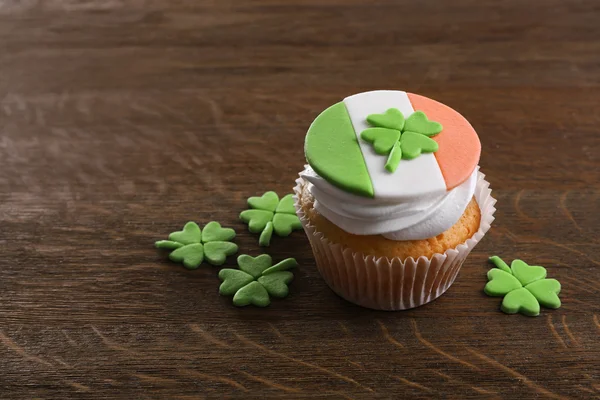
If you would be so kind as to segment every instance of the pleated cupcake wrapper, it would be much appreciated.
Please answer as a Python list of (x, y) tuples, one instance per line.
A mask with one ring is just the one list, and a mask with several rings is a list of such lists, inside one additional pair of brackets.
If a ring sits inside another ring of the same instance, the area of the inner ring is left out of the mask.
[(309, 194), (307, 190), (308, 182), (301, 178), (297, 179), (294, 190), (296, 211), (310, 242), (319, 272), (332, 290), (345, 299), (360, 306), (380, 310), (403, 310), (417, 307), (432, 301), (440, 296), (452, 285), (465, 259), (490, 228), (494, 218), (496, 200), (492, 197), (489, 183), (484, 179), (485, 175), (478, 171), (476, 188), (474, 195), (481, 210), (481, 220), (479, 230), (470, 238), (455, 248), (447, 250), (443, 254), (437, 253), (430, 258), (422, 256), (416, 259), (410, 257), (403, 260), (399, 258), (376, 257), (357, 252), (343, 245), (332, 243), (312, 225), (302, 210), (298, 200), (300, 196)]

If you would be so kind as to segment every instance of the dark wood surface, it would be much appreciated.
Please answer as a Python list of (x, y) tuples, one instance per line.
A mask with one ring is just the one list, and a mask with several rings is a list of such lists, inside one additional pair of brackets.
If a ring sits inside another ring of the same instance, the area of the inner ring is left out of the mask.
[[(458, 0), (454, 1), (270, 0), (235, 1), (159, 0), (0, 0), (0, 398), (164, 398), (177, 399), (278, 397), (347, 399), (390, 398), (600, 398), (600, 155), (600, 2), (592, 0)], [(219, 221), (236, 229), (241, 253), (258, 254), (257, 240), (237, 218), (248, 196), (272, 189), (287, 194), (303, 164), (303, 139), (309, 123), (321, 110), (349, 94), (379, 88), (400, 88), (435, 98), (461, 111), (478, 130), (483, 146), (481, 165), (498, 200), (496, 223), (462, 268), (456, 282), (443, 297), (419, 309), (397, 313), (375, 312), (353, 306), (334, 295), (320, 278), (303, 232), (274, 240), (269, 252), (277, 259), (293, 255), (300, 263), (289, 296), (265, 309), (232, 307), (230, 298), (218, 296), (217, 267), (187, 271), (153, 248), (153, 243), (188, 221)], [(499, 313), (499, 299), (483, 295), (489, 254), (544, 265), (563, 285), (563, 308), (530, 318)]]

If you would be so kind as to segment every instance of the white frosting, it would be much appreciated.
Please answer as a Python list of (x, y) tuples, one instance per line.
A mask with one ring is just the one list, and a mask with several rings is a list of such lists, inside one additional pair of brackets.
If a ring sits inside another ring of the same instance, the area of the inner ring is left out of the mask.
[(436, 195), (427, 194), (415, 195), (409, 192), (405, 197), (392, 199), (380, 197), (368, 198), (355, 195), (339, 189), (328, 182), (307, 166), (301, 176), (309, 181), (309, 189), (315, 200), (314, 206), (317, 211), (346, 232), (359, 235), (368, 235), (381, 234), (392, 240), (418, 240), (433, 237), (447, 230), (457, 222), (464, 212), (474, 194), (477, 178), (477, 167), (473, 172), (469, 179), (459, 186), (447, 192), (445, 189)]
[(373, 149), (373, 145), (360, 138), (360, 133), (370, 127), (366, 119), (369, 114), (382, 113), (391, 108), (398, 108), (407, 118), (415, 111), (405, 91), (380, 90), (361, 93), (345, 98), (344, 102), (352, 123), (373, 185), (375, 198), (382, 199), (398, 199), (416, 196), (436, 195), (446, 193), (446, 184), (439, 166), (433, 153), (422, 154), (417, 158), (410, 160), (403, 159), (395, 172), (391, 173), (384, 168), (388, 157), (377, 154)]

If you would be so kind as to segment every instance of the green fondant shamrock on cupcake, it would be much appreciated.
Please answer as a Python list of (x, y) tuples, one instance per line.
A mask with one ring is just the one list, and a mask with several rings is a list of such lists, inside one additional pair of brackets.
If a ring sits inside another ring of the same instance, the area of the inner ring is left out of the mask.
[(259, 246), (269, 246), (273, 232), (277, 235), (283, 237), (288, 236), (293, 230), (302, 229), (301, 223), (295, 212), (293, 195), (289, 194), (285, 196), (280, 200), (277, 194), (270, 190), (259, 197), (250, 197), (247, 202), (251, 209), (243, 211), (240, 215), (240, 219), (244, 222), (248, 224), (250, 232), (255, 233), (260, 233), (259, 242)]
[(235, 254), (238, 250), (238, 246), (234, 243), (229, 242), (235, 237), (235, 230), (228, 228), (222, 228), (218, 222), (213, 221), (206, 224), (203, 230), (194, 222), (190, 222), (186, 223), (182, 231), (172, 232), (169, 236), (169, 240), (162, 240), (155, 243), (156, 248), (173, 250), (168, 257), (173, 261), (180, 262), (188, 269), (197, 269), (205, 259), (210, 264), (217, 266), (222, 265), (225, 261), (226, 257)]
[(372, 144), (376, 153), (382, 155), (388, 155), (388, 159), (385, 165), (386, 170), (390, 172), (396, 171), (401, 159), (413, 159), (424, 153), (437, 152), (439, 143), (430, 138), (441, 132), (443, 128), (441, 124), (434, 121), (430, 121), (422, 111), (415, 112), (405, 119), (403, 113), (395, 108), (390, 108), (384, 114), (369, 114), (366, 121), (374, 127), (363, 130), (360, 135), (362, 139)]
[(287, 270), (297, 267), (296, 259), (290, 258), (286, 259), (273, 266), (271, 256), (264, 254), (254, 257), (245, 254), (239, 256), (237, 262), (240, 269), (222, 269), (219, 273), (219, 277), (222, 282), (219, 289), (220, 294), (229, 296), (233, 295), (233, 304), (240, 307), (252, 304), (259, 307), (267, 307), (270, 303), (270, 297), (282, 298), (287, 296), (289, 291), (288, 285), (293, 279), (293, 274)]
[(519, 313), (530, 316), (537, 316), (540, 312), (540, 304), (545, 307), (556, 309), (562, 305), (558, 295), (561, 289), (560, 282), (554, 279), (546, 279), (547, 272), (545, 268), (540, 266), (531, 266), (520, 260), (514, 260), (509, 267), (500, 257), (493, 256), (489, 259), (496, 267), (488, 272), (489, 281), (484, 288), (485, 293), (490, 296), (504, 296), (501, 307), (502, 311), (509, 314)]

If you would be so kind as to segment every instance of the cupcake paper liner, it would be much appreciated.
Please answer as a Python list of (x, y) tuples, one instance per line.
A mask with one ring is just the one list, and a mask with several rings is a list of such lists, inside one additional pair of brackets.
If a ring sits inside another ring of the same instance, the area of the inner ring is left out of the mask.
[(481, 211), (480, 227), (473, 236), (455, 248), (446, 250), (443, 254), (437, 253), (430, 258), (423, 256), (416, 259), (410, 257), (403, 260), (399, 258), (377, 257), (356, 252), (344, 245), (332, 243), (312, 225), (302, 210), (299, 201), (309, 183), (302, 178), (297, 179), (294, 190), (296, 211), (310, 242), (319, 272), (332, 290), (346, 300), (361, 306), (378, 310), (403, 310), (417, 307), (432, 301), (440, 296), (452, 285), (465, 259), (490, 228), (494, 218), (496, 200), (491, 195), (490, 184), (484, 179), (485, 175), (478, 171), (476, 188), (474, 195)]

